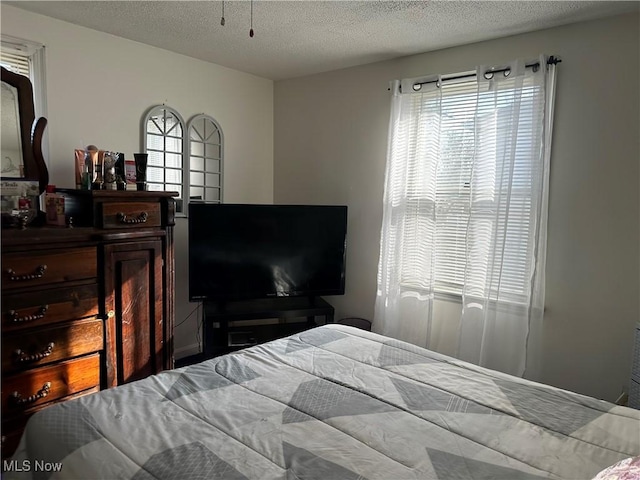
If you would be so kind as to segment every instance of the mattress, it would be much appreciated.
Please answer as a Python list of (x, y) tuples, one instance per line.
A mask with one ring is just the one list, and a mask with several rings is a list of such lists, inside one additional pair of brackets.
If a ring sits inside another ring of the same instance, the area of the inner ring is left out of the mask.
[(640, 455), (640, 411), (491, 371), (396, 340), (346, 326), (330, 324), (224, 356), (46, 408), (30, 419), (6, 478), (239, 479), (438, 479), (459, 478), (490, 479), (591, 478), (604, 468), (626, 458)]

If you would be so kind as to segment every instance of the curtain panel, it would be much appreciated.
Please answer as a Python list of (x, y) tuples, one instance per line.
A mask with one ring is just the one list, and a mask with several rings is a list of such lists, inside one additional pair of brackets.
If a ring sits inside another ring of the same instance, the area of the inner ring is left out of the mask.
[[(463, 360), (516, 375), (537, 377), (537, 352), (543, 311), (549, 165), (555, 77), (555, 68), (541, 55), (538, 68), (525, 68), (525, 61), (517, 60), (507, 65), (505, 72), (491, 73), (491, 67), (479, 66), (472, 77), (453, 80), (440, 76), (407, 79), (392, 82), (392, 98), (374, 328), (381, 333), (436, 350), (432, 337), (434, 321), (447, 322), (455, 329), (456, 355)], [(434, 306), (443, 297), (461, 302), (461, 315), (457, 318), (434, 318)]]

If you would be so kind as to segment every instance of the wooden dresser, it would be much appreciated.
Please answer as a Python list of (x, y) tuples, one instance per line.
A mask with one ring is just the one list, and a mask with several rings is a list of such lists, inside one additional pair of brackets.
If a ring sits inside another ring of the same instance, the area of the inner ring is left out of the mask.
[(66, 191), (67, 214), (73, 217), (73, 228), (57, 227), (30, 227), (25, 230), (3, 229), (2, 234), (2, 383), (2, 457), (6, 458), (14, 452), (28, 416), (46, 406), (138, 379), (173, 367), (174, 283), (173, 231), (175, 206), (174, 192), (84, 192)]

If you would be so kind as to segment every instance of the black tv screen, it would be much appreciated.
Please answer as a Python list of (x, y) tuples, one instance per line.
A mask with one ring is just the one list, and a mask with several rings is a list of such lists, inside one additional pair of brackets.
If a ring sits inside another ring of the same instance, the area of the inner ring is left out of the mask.
[(275, 297), (333, 295), (344, 295), (347, 215), (347, 206), (219, 204), (189, 203), (189, 301), (213, 300), (229, 301)]

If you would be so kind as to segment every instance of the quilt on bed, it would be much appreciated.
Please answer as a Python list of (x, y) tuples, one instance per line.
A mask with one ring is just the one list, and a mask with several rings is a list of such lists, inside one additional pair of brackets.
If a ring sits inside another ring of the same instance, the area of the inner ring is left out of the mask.
[(488, 479), (590, 478), (606, 467), (628, 457), (640, 455), (640, 412), (634, 410), (487, 370), (386, 337), (340, 325), (328, 325), (278, 340), (47, 408), (32, 417), (13, 460), (30, 466), (29, 472), (6, 474), (36, 478), (227, 479), (381, 479), (385, 480), (469, 478)]

